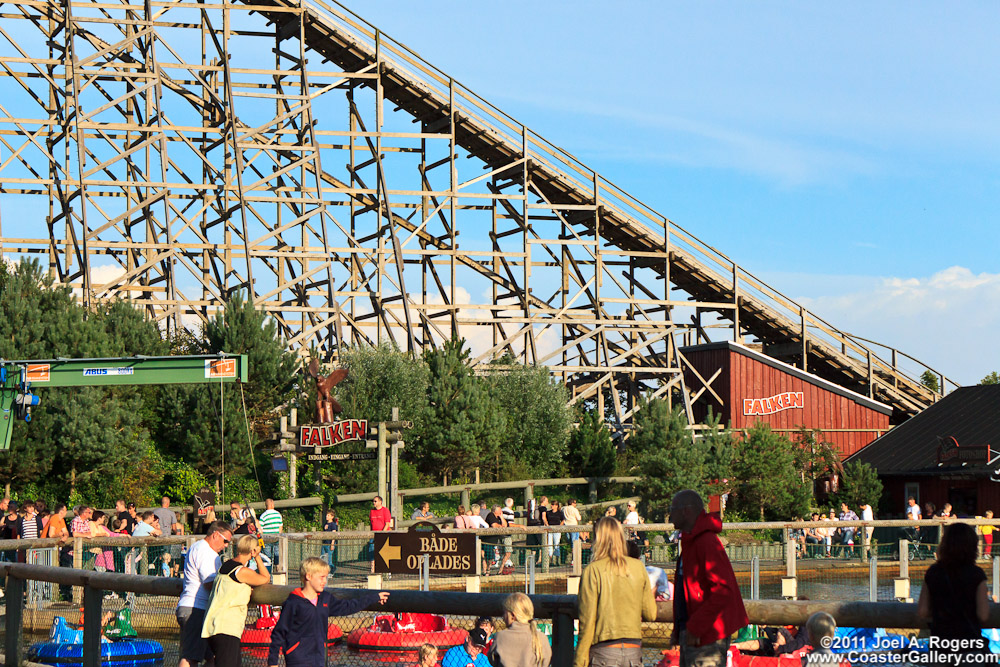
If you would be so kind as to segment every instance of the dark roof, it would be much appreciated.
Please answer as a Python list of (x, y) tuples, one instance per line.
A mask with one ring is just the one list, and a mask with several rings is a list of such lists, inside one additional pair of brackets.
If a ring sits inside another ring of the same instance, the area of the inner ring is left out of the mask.
[[(986, 463), (989, 445), (1000, 453), (1000, 385), (962, 387), (955, 390), (930, 407), (885, 434), (845, 460), (868, 463), (877, 469), (880, 475), (915, 473), (940, 473), (960, 471), (975, 474), (987, 474), (991, 469)], [(959, 449), (976, 448), (976, 462), (968, 462), (963, 466), (958, 460), (938, 465), (938, 456), (942, 440), (950, 437), (957, 441)]]
[(820, 388), (846, 398), (862, 405), (867, 408), (889, 415), (893, 412), (892, 407), (845, 388), (818, 376), (804, 371), (796, 367), (778, 360), (751, 348), (729, 341), (719, 341), (679, 348), (682, 354), (696, 353), (704, 351), (727, 349), (753, 359), (761, 363), (781, 371)]

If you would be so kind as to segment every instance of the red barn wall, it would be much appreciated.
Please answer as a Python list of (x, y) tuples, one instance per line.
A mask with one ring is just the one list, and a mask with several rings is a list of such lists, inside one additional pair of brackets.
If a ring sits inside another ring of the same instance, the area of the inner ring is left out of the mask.
[[(742, 429), (761, 421), (782, 432), (790, 433), (803, 427), (822, 430), (824, 439), (832, 444), (843, 458), (859, 450), (889, 429), (890, 409), (866, 398), (788, 365), (736, 344), (728, 343), (686, 348), (681, 353), (706, 381), (720, 368), (722, 374), (710, 385), (727, 403), (722, 405), (706, 391), (699, 397), (695, 414), (697, 419), (703, 419), (710, 404), (714, 413), (722, 415), (724, 423), (731, 423), (734, 428)], [(767, 399), (787, 392), (802, 392), (803, 398), (802, 407), (787, 408), (765, 415), (744, 415), (743, 399)], [(696, 377), (689, 370), (685, 377), (689, 387), (701, 386)]]

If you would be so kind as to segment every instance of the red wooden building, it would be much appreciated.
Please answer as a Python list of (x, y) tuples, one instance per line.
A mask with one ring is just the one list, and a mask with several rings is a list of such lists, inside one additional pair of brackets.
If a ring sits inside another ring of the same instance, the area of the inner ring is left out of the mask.
[(758, 422), (766, 422), (775, 431), (790, 434), (803, 428), (822, 430), (824, 440), (833, 444), (843, 457), (853, 454), (889, 430), (892, 411), (890, 407), (758, 352), (748, 347), (731, 342), (718, 342), (682, 348), (681, 352), (693, 369), (686, 370), (685, 383), (696, 391), (707, 383), (710, 389), (703, 390), (693, 406), (695, 420), (703, 420), (710, 406), (714, 415), (721, 415), (723, 423), (738, 429), (748, 427)]

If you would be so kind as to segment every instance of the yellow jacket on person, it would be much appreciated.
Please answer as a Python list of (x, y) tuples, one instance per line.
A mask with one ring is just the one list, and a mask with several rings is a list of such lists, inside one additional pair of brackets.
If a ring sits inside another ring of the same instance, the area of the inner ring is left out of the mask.
[(579, 634), (574, 667), (587, 667), (590, 661), (589, 655), (592, 644), (618, 639), (642, 639), (641, 621), (655, 621), (656, 604), (645, 568), (639, 560), (627, 557), (627, 576), (617, 575), (612, 571), (610, 559), (604, 558), (589, 564), (583, 573), (578, 596), (579, 618)]

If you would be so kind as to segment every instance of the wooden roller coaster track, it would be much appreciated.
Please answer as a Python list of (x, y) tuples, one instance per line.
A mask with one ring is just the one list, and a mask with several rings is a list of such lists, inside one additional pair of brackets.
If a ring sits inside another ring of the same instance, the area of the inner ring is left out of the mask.
[[(234, 290), (249, 290), (256, 305), (276, 318), (291, 346), (316, 346), (331, 360), (344, 345), (392, 342), (416, 351), (457, 333), (476, 340), (475, 363), (485, 365), (508, 353), (524, 362), (545, 364), (581, 397), (609, 403), (623, 429), (643, 396), (691, 395), (699, 388), (685, 386), (682, 344), (722, 337), (759, 346), (766, 353), (892, 406), (899, 421), (939, 398), (916, 378), (929, 368), (897, 350), (840, 331), (525, 127), (344, 8), (313, 1), (247, 0), (240, 2), (147, 1), (143, 3), (22, 1), (5, 3), (0, 61), (0, 204), (21, 214), (23, 201), (45, 200), (47, 238), (26, 231), (41, 226), (2, 217), (0, 252), (7, 256), (43, 255), (55, 280), (79, 289), (84, 301), (127, 297), (167, 327), (183, 326), (186, 318), (207, 318)], [(934, 370), (944, 391), (952, 382)]]

